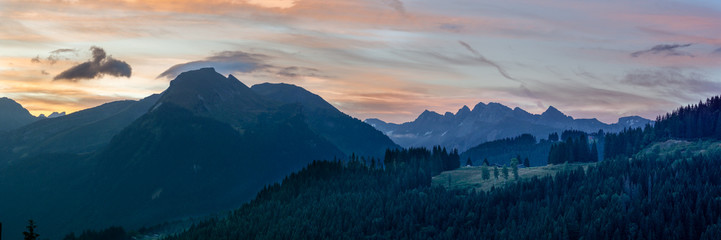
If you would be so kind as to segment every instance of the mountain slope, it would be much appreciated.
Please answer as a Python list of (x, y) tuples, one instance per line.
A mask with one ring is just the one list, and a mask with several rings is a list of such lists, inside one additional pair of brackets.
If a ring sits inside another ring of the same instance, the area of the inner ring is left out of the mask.
[(256, 94), (232, 76), (226, 78), (211, 69), (202, 69), (184, 73), (178, 76), (160, 98), (152, 110), (119, 133), (103, 151), (94, 158), (98, 163), (98, 175), (103, 176), (96, 188), (100, 198), (98, 202), (118, 202), (123, 204), (110, 209), (99, 206), (95, 214), (87, 217), (107, 225), (141, 226), (181, 217), (206, 214), (231, 208), (251, 198), (264, 186), (280, 180), (288, 174), (301, 168), (314, 160), (346, 157), (334, 144), (311, 130), (306, 123), (306, 116), (296, 104), (283, 105), (272, 102)]
[(158, 223), (170, 219), (211, 213), (234, 207), (251, 198), (265, 185), (270, 184), (299, 169), (316, 159), (328, 159), (345, 156), (329, 142), (316, 135), (305, 126), (302, 115), (296, 114), (293, 108), (283, 108), (274, 113), (261, 116), (258, 120), (264, 123), (256, 126), (244, 126), (247, 130), (242, 134), (229, 125), (211, 118), (196, 116), (186, 109), (167, 103), (144, 116), (115, 137), (109, 145), (96, 159), (98, 163), (98, 175), (102, 177), (96, 186), (99, 196), (98, 203), (120, 203), (112, 208), (97, 206), (98, 210), (87, 218), (102, 223), (106, 226), (115, 224), (136, 227)]
[(5, 97), (0, 98), (0, 132), (12, 130), (28, 124), (33, 122), (37, 120), (37, 118), (30, 114), (28, 110), (13, 100)]
[(449, 148), (456, 148), (463, 152), (472, 147), (485, 142), (516, 136), (526, 133), (531, 134), (540, 139), (551, 133), (571, 129), (589, 132), (595, 132), (602, 129), (607, 132), (617, 132), (628, 127), (639, 127), (653, 122), (636, 116), (620, 118), (618, 123), (612, 124), (606, 124), (594, 119), (575, 119), (564, 114), (552, 106), (541, 114), (531, 114), (520, 108), (512, 109), (498, 103), (478, 103), (472, 110), (465, 105), (455, 114), (448, 112), (443, 115), (427, 110), (422, 113), (413, 121), (401, 124), (386, 123), (378, 119), (367, 119), (365, 122), (375, 127), (386, 134), (395, 142), (404, 147), (429, 147), (440, 145)]
[(275, 84), (265, 83), (252, 86), (251, 89), (257, 93), (269, 99), (288, 104), (298, 104), (302, 106), (301, 110), (309, 127), (315, 132), (332, 142), (347, 155), (353, 154), (381, 158), (387, 149), (400, 147), (382, 133), (369, 125), (359, 120), (345, 114), (338, 110), (319, 96), (312, 93), (300, 87), (287, 84)]

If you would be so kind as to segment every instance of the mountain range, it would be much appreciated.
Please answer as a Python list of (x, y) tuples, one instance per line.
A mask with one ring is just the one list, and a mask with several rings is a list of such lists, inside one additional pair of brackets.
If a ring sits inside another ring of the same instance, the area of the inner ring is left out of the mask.
[(539, 139), (546, 138), (548, 134), (565, 130), (580, 130), (586, 132), (595, 132), (601, 130), (608, 132), (618, 132), (625, 128), (632, 128), (641, 127), (653, 122), (642, 117), (634, 116), (619, 118), (618, 122), (613, 124), (606, 124), (596, 119), (576, 119), (563, 113), (551, 105), (543, 114), (532, 114), (518, 107), (512, 109), (499, 103), (492, 103), (485, 104), (481, 102), (474, 106), (472, 110), (465, 105), (455, 113), (447, 112), (442, 115), (435, 112), (426, 110), (413, 121), (401, 124), (387, 123), (378, 119), (366, 119), (365, 122), (386, 134), (395, 142), (404, 147), (430, 147), (438, 145), (451, 149), (456, 148), (461, 152), (485, 142), (517, 136), (528, 132)]
[(177, 76), (166, 90), (139, 100), (117, 101), (69, 114), (54, 114), (50, 117), (34, 117), (19, 104), (8, 98), (0, 99), (0, 181), (0, 220), (5, 226), (4, 237), (9, 238), (8, 232), (22, 232), (26, 219), (33, 219), (42, 224), (45, 237), (58, 238), (63, 234), (89, 228), (102, 228), (113, 225), (136, 228), (175, 219), (205, 215), (234, 208), (251, 199), (263, 187), (276, 182), (316, 160), (344, 159), (352, 154), (380, 159), (388, 149), (410, 146), (428, 146), (439, 145), (462, 150), (486, 141), (529, 133), (540, 136), (570, 128), (587, 131), (617, 131), (626, 127), (642, 126), (651, 121), (638, 117), (620, 118), (619, 123), (608, 125), (593, 119), (574, 119), (551, 107), (543, 114), (535, 115), (518, 108), (512, 109), (496, 103), (478, 104), (472, 110), (465, 106), (455, 114), (426, 111), (411, 123), (394, 124), (372, 119), (363, 122), (340, 111), (319, 96), (295, 85), (266, 83), (248, 87), (232, 75), (223, 76), (210, 67), (183, 73)]
[(118, 101), (59, 117), (27, 120), (0, 134), (0, 201), (0, 221), (5, 224), (6, 232), (21, 232), (26, 220), (31, 218), (43, 226), (45, 237), (57, 238), (68, 232), (117, 225), (133, 228), (150, 225), (173, 219), (204, 215), (233, 208), (252, 198), (262, 187), (280, 180), (316, 160), (342, 159), (352, 154), (378, 158), (382, 157), (386, 149), (399, 147), (380, 131), (339, 111), (318, 96), (296, 86), (285, 84), (262, 84), (249, 88), (232, 75), (225, 77), (210, 67), (180, 74), (164, 92), (136, 101)]

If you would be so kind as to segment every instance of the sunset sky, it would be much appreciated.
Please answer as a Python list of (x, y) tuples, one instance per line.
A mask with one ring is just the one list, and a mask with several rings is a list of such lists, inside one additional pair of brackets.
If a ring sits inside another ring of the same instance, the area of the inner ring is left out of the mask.
[(264, 82), (284, 82), (301, 86), (321, 96), (345, 113), (361, 119), (374, 117), (393, 122), (411, 121), (425, 109), (455, 112), (464, 105), (472, 106), (479, 102), (499, 102), (511, 107), (520, 107), (532, 113), (540, 113), (551, 105), (577, 118), (598, 118), (606, 123), (615, 122), (619, 116), (638, 115), (649, 118), (721, 93), (721, 1), (616, 0), (602, 1), (559, 0), (555, 1), (401, 0), (210, 0), (160, 1), (156, 0), (34, 1), (0, 0), (0, 96), (14, 99), (36, 115), (60, 111), (72, 112), (116, 100), (140, 98), (163, 91), (179, 72), (204, 67), (214, 67), (223, 74), (233, 74), (248, 86)]

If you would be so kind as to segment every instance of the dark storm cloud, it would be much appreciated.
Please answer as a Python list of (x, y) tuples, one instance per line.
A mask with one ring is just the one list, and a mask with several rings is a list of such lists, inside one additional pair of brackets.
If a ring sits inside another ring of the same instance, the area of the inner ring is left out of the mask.
[(103, 48), (96, 47), (91, 47), (92, 57), (89, 61), (74, 66), (64, 71), (55, 77), (54, 80), (62, 80), (75, 81), (87, 79), (92, 79), (108, 75), (120, 77), (130, 77), (132, 72), (131, 66), (123, 61), (115, 59), (107, 55)]
[(202, 60), (189, 62), (175, 65), (161, 73), (157, 78), (166, 78), (171, 79), (183, 72), (211, 66), (220, 72), (237, 72), (250, 73), (261, 72), (273, 74), (285, 77), (294, 78), (304, 76), (323, 76), (320, 70), (314, 68), (310, 68), (294, 66), (278, 66), (268, 63), (273, 57), (262, 54), (249, 53), (241, 51), (225, 51), (206, 58)]
[(462, 41), (458, 41), (458, 42), (475, 56), (477, 61), (495, 67), (501, 75), (510, 80), (518, 81), (518, 80), (512, 77), (498, 64), (490, 60), (489, 60), (483, 56), (468, 44)]
[(660, 44), (652, 47), (651, 49), (634, 52), (630, 54), (633, 57), (638, 57), (645, 54), (665, 54), (665, 56), (689, 56), (693, 57), (693, 55), (689, 53), (683, 52), (678, 51), (678, 49), (688, 47), (692, 45), (691, 42), (687, 44)]

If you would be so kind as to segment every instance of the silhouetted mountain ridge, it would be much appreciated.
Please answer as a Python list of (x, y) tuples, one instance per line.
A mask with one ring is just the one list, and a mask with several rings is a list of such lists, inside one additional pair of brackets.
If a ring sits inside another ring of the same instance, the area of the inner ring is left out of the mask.
[[(94, 151), (103, 147), (110, 141), (112, 137), (149, 110), (161, 96), (156, 94), (137, 101), (129, 100), (112, 102), (63, 116), (42, 119), (7, 133), (5, 137), (0, 138), (0, 156), (4, 156), (5, 160), (27, 157), (47, 153), (69, 153), (73, 154)], [(0, 162), (0, 166), (4, 163)]]
[(161, 105), (165, 103), (171, 103), (187, 109), (196, 115), (210, 117), (228, 123), (234, 127), (238, 127), (245, 124), (253, 123), (258, 114), (266, 111), (273, 105), (253, 91), (233, 76), (229, 75), (227, 78), (217, 72), (212, 68), (204, 68), (202, 69), (185, 72), (178, 75), (176, 79), (172, 80), (168, 89), (163, 92), (162, 96), (156, 105)]
[(474, 106), (471, 111), (466, 105), (459, 109), (456, 114), (448, 112), (442, 115), (433, 111), (425, 110), (413, 121), (401, 124), (387, 123), (378, 119), (367, 119), (365, 122), (388, 135), (393, 141), (404, 147), (430, 147), (440, 145), (449, 148), (456, 148), (463, 151), (482, 143), (495, 140), (517, 136), (525, 133), (529, 133), (540, 139), (546, 138), (549, 133), (572, 129), (588, 132), (594, 132), (601, 130), (608, 132), (617, 132), (628, 127), (640, 127), (653, 121), (636, 116), (620, 118), (618, 123), (612, 124), (606, 124), (595, 119), (576, 119), (551, 106), (541, 114), (532, 114), (518, 107), (512, 109), (499, 103), (492, 102), (487, 104), (480, 102)]

